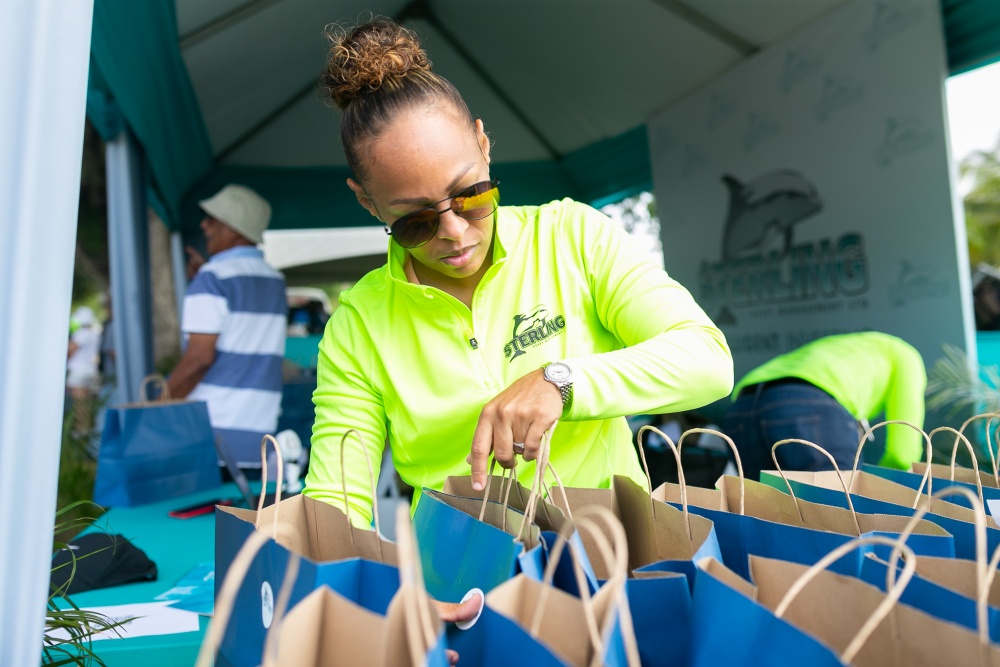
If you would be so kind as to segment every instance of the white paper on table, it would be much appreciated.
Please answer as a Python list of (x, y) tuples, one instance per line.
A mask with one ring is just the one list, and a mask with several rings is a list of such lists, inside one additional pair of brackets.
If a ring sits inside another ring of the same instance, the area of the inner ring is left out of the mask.
[(1000, 525), (1000, 499), (986, 499), (987, 509), (989, 513), (996, 522)]
[[(110, 618), (113, 623), (129, 617), (136, 618), (116, 628), (93, 635), (90, 639), (94, 640), (126, 638), (194, 632), (199, 630), (199, 615), (194, 612), (175, 609), (170, 606), (172, 601), (83, 608), (87, 611), (98, 612)], [(68, 633), (52, 633), (57, 637), (61, 634), (63, 639), (69, 639)]]

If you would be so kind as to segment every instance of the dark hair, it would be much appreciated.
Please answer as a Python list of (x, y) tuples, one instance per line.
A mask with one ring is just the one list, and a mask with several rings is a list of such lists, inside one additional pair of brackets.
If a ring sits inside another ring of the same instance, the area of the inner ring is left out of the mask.
[(325, 69), (320, 78), (320, 85), (333, 104), (343, 111), (340, 132), (341, 140), (350, 168), (359, 179), (366, 178), (359, 154), (361, 143), (376, 137), (398, 112), (417, 105), (434, 104), (444, 100), (473, 127), (474, 120), (462, 96), (449, 81), (433, 72), (427, 54), (421, 47), (416, 33), (387, 18), (378, 17), (347, 30), (338, 25), (327, 28), (326, 35), (331, 44)]

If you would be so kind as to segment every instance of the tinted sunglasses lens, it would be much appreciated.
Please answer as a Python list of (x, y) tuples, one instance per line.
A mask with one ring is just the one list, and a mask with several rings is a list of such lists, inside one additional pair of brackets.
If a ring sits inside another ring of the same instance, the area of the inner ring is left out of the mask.
[(497, 181), (485, 181), (476, 184), (457, 194), (452, 200), (451, 207), (454, 212), (467, 220), (478, 220), (489, 216), (496, 210), (499, 197)]
[(424, 244), (432, 238), (437, 228), (439, 215), (435, 209), (424, 209), (399, 218), (391, 227), (391, 234), (398, 244), (405, 248), (413, 248)]

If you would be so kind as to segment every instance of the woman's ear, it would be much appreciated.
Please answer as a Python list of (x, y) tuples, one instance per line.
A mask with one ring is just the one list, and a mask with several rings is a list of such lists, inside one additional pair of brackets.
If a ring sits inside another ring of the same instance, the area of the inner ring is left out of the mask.
[(347, 183), (349, 187), (355, 194), (359, 204), (369, 212), (373, 216), (381, 221), (379, 214), (370, 197), (361, 185), (349, 177)]
[(481, 119), (476, 119), (475, 123), (476, 137), (487, 164), (490, 164), (490, 150), (491, 146), (489, 138), (485, 132), (484, 125)]

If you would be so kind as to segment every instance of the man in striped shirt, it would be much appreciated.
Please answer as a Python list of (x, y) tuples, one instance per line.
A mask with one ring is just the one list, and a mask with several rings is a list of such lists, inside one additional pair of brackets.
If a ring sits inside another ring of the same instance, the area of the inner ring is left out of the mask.
[[(198, 267), (184, 297), (182, 327), (188, 346), (169, 379), (170, 397), (207, 401), (211, 424), (219, 444), (241, 468), (260, 469), (260, 443), (264, 434), (275, 433), (282, 395), (282, 363), (285, 347), (287, 311), (284, 277), (264, 262), (262, 253), (257, 247), (270, 220), (271, 206), (253, 190), (239, 185), (227, 185), (219, 193), (198, 203), (206, 215), (201, 225), (210, 259)], [(201, 257), (189, 250), (196, 267)]]

